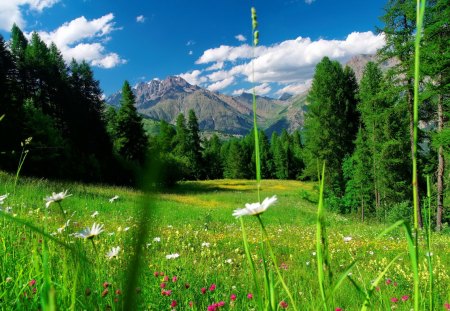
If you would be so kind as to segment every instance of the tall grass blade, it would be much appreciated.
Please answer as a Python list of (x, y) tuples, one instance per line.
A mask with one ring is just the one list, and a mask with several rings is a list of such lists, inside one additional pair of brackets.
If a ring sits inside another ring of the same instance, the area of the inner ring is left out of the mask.
[(425, 230), (426, 228), (425, 236), (427, 248), (427, 254), (426, 254), (429, 276), (429, 310), (433, 310), (433, 294), (434, 288), (433, 284), (434, 280), (433, 275), (432, 254), (431, 241), (431, 192), (430, 177), (431, 176), (427, 175), (427, 207), (424, 212), (426, 213), (424, 218), (426, 221)]
[[(418, 134), (418, 126), (419, 118), (418, 114), (419, 98), (420, 59), (420, 44), (422, 32), (426, 0), (416, 0), (416, 23), (415, 46), (414, 73), (414, 116), (413, 139), (413, 182), (412, 180), (413, 188), (414, 218), (414, 241), (410, 240), (411, 235), (410, 232), (409, 227), (406, 227), (407, 233), (408, 244), (411, 260), (412, 267), (414, 272), (414, 306), (415, 310), (419, 310), (420, 300), (419, 287), (418, 264), (419, 249), (418, 240), (418, 219), (419, 213), (417, 169), (417, 156)], [(410, 245), (412, 241), (414, 245)]]
[[(393, 264), (402, 254), (398, 254), (395, 258), (391, 260), (391, 261), (372, 283), (370, 288), (367, 292), (366, 294), (366, 298), (361, 309), (361, 311), (367, 311), (370, 304), (371, 295), (372, 296), (374, 291), (389, 269)], [(356, 283), (353, 284), (356, 285)]]
[(259, 310), (264, 310), (263, 307), (263, 298), (260, 292), (257, 277), (255, 266), (252, 258), (250, 252), (247, 237), (243, 219), (240, 216), (241, 229), (243, 237), (244, 248), (247, 260), (250, 267), (254, 284), (254, 291), (257, 298), (258, 303), (259, 307)]
[(357, 260), (354, 260), (345, 270), (340, 277), (333, 288), (332, 292), (333, 296), (334, 294), (341, 285), (343, 281), (347, 278), (351, 270), (355, 264), (356, 264)]
[(325, 290), (325, 279), (324, 268), (326, 264), (325, 256), (326, 256), (324, 248), (326, 247), (326, 239), (325, 230), (324, 215), (323, 198), (325, 174), (325, 161), (322, 168), (322, 175), (320, 185), (320, 190), (318, 208), (316, 226), (317, 229), (316, 234), (316, 245), (317, 261), (317, 265), (318, 273), (317, 273), (320, 291), (322, 299), (324, 310), (328, 310), (327, 296)]
[(294, 310), (298, 310), (294, 299), (288, 287), (283, 278), (279, 269), (275, 254), (274, 253), (272, 249), (268, 234), (262, 221), (260, 215), (256, 215), (260, 223), (262, 230), (263, 230), (266, 242), (272, 261), (274, 265), (274, 268), (283, 287), (291, 302), (292, 306)]

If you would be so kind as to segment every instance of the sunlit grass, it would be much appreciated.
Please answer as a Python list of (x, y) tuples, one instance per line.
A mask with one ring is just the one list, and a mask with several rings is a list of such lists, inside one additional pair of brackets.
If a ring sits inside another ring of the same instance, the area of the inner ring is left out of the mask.
[[(48, 232), (55, 238), (73, 247), (89, 261), (76, 260), (70, 251), (17, 222), (1, 217), (2, 229), (0, 236), (0, 304), (4, 310), (24, 310), (37, 309), (44, 284), (42, 241), (46, 240), (48, 247), (48, 266), (50, 281), (55, 294), (57, 309), (67, 309), (74, 304), (74, 309), (105, 309), (108, 305), (114, 310), (122, 309), (123, 295), (115, 295), (116, 290), (124, 290), (123, 274), (133, 253), (132, 243), (138, 233), (138, 220), (133, 212), (140, 201), (141, 193), (128, 188), (96, 186), (22, 178), (17, 185), (16, 196), (10, 196), (6, 201), (16, 219), (23, 219)], [(168, 310), (173, 299), (178, 303), (177, 310), (189, 309), (188, 305), (191, 300), (199, 311), (216, 302), (225, 301), (225, 311), (231, 307), (230, 294), (238, 296), (233, 303), (235, 311), (257, 308), (256, 301), (246, 298), (252, 290), (252, 283), (243, 246), (239, 221), (230, 215), (234, 209), (243, 207), (245, 202), (253, 202), (256, 193), (251, 181), (213, 181), (181, 183), (176, 190), (156, 197), (152, 223), (143, 251), (143, 264), (137, 299), (139, 309)], [(316, 272), (317, 257), (315, 243), (316, 205), (299, 199), (300, 188), (314, 188), (311, 183), (262, 180), (261, 196), (277, 195), (279, 201), (262, 215), (280, 270), (301, 310), (316, 310), (321, 301)], [(360, 284), (368, 285), (397, 254), (407, 254), (407, 247), (403, 233), (395, 231), (380, 239), (374, 239), (386, 227), (381, 224), (364, 225), (347, 217), (327, 213), (326, 218), (329, 251), (332, 269), (339, 276), (356, 257), (358, 261), (352, 270), (352, 276)], [(413, 277), (408, 256), (403, 255), (388, 271), (371, 300), (375, 309), (387, 309), (396, 304), (400, 310), (410, 310), (413, 305), (412, 299), (394, 304), (389, 299), (406, 295), (413, 296)], [(446, 250), (450, 242), (450, 236), (433, 234), (432, 238), (434, 282), (434, 303), (440, 307), (447, 301), (450, 281), (448, 264), (450, 256)], [(359, 310), (364, 299), (347, 280), (335, 293), (333, 307), (340, 307), (346, 310)], [(257, 272), (263, 269), (259, 250), (261, 234), (256, 218), (246, 218), (246, 224), (248, 241)], [(46, 210), (44, 198), (53, 192), (68, 189), (72, 195), (61, 202), (72, 222), (64, 233), (56, 233), (65, 222), (56, 205)], [(105, 230), (96, 239), (96, 251), (89, 241), (74, 238), (69, 235), (95, 223), (103, 224)], [(425, 293), (427, 287), (428, 271), (426, 258), (423, 253), (419, 261), (420, 290)], [(171, 296), (161, 296), (162, 276), (155, 277), (154, 272), (163, 272), (171, 278), (177, 276), (177, 282), (167, 282), (166, 290), (172, 290)], [(14, 183), (14, 176), (0, 173), (0, 184), (5, 193)], [(279, 283), (275, 288), (277, 303), (283, 300), (290, 304)], [(112, 247), (121, 247), (118, 258), (109, 260), (106, 255)], [(110, 283), (107, 294), (102, 298), (104, 281)], [(165, 255), (179, 253), (179, 258), (168, 260)], [(108, 200), (116, 194), (120, 198), (111, 204)], [(206, 202), (218, 202), (217, 206), (206, 207)], [(212, 293), (209, 286), (214, 283), (217, 287)], [(30, 287), (29, 282), (34, 279), (37, 285)], [(208, 289), (205, 294), (200, 293), (203, 286)], [(344, 236), (353, 238), (344, 243)], [(248, 185), (248, 189), (234, 189)], [(386, 284), (386, 279), (392, 280), (392, 284)], [(97, 210), (99, 215), (90, 217)], [(92, 292), (86, 296), (87, 288)]]

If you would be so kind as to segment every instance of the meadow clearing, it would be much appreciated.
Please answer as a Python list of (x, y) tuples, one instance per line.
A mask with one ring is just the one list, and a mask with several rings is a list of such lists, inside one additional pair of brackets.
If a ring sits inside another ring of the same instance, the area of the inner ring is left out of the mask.
[[(14, 193), (14, 176), (0, 172), (1, 194), (10, 193), (2, 202), (2, 230), (0, 234), (0, 310), (38, 310), (46, 306), (52, 306), (59, 310), (128, 310), (126, 296), (127, 273), (132, 265), (140, 230), (139, 221), (144, 210), (148, 209), (147, 233), (139, 247), (140, 267), (137, 283), (133, 287), (136, 306), (139, 310), (257, 310), (251, 273), (247, 263), (239, 221), (232, 216), (233, 210), (243, 208), (244, 204), (257, 201), (255, 182), (246, 180), (224, 180), (181, 183), (169, 192), (163, 192), (145, 199), (143, 193), (127, 188), (69, 183), (24, 178), (20, 179)], [(413, 280), (405, 236), (402, 230), (396, 230), (381, 238), (376, 237), (386, 228), (386, 224), (365, 222), (330, 213), (326, 215), (328, 243), (333, 279), (339, 278), (351, 261), (358, 260), (332, 297), (332, 310), (359, 310), (365, 298), (351, 282), (350, 278), (363, 289), (369, 289), (372, 282), (396, 255), (403, 254), (392, 265), (376, 288), (370, 302), (372, 310), (412, 310)], [(317, 277), (316, 245), (317, 183), (289, 181), (262, 180), (261, 198), (277, 196), (278, 201), (262, 215), (282, 275), (294, 298), (299, 310), (314, 310), (322, 308)], [(419, 264), (420, 286), (422, 297), (421, 308), (428, 309), (429, 278), (426, 256), (430, 255), (433, 263), (434, 288), (432, 298), (435, 310), (445, 310), (450, 300), (450, 273), (449, 234), (432, 234), (432, 253), (428, 255), (421, 247)], [(264, 265), (269, 272), (274, 270), (272, 264), (261, 250), (261, 231), (255, 216), (245, 216), (244, 221), (251, 253), (262, 289)], [(291, 309), (291, 304), (280, 283), (275, 280), (274, 296), (278, 309)], [(59, 202), (51, 202), (46, 209), (46, 198), (55, 192), (66, 191), (68, 196)], [(86, 227), (92, 228), (94, 223), (101, 225), (101, 232), (83, 231)], [(424, 246), (424, 240), (420, 236), (420, 244)]]

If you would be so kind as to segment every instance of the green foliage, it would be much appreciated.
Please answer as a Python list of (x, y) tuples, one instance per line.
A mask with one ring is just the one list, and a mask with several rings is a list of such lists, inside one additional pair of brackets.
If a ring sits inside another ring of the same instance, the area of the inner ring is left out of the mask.
[(147, 137), (143, 128), (142, 117), (137, 112), (135, 105), (135, 98), (128, 81), (125, 81), (122, 90), (121, 106), (115, 117), (114, 134), (114, 146), (118, 153), (126, 159), (131, 161), (135, 161), (139, 163), (144, 163), (147, 151), (148, 145)]
[(344, 189), (344, 182), (342, 176), (342, 162), (345, 156), (351, 154), (354, 148), (353, 141), (356, 135), (359, 118), (356, 108), (356, 100), (355, 95), (357, 88), (353, 72), (349, 69), (343, 70), (340, 64), (325, 57), (316, 67), (311, 89), (308, 97), (309, 105), (305, 122), (305, 163), (306, 167), (303, 176), (317, 177), (317, 164), (325, 161), (327, 165), (327, 188), (334, 192), (338, 196), (342, 196)]

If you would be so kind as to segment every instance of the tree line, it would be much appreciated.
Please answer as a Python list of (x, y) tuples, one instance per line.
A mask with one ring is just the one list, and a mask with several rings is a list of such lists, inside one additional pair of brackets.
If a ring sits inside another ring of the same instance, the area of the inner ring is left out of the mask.
[[(369, 214), (388, 215), (393, 219), (404, 218), (408, 220), (412, 215), (412, 160), (413, 146), (414, 42), (416, 27), (415, 13), (416, 5), (413, 1), (389, 0), (385, 7), (385, 15), (381, 18), (385, 26), (378, 30), (385, 34), (386, 45), (377, 53), (381, 61), (394, 60), (395, 65), (384, 74), (374, 62), (367, 63), (359, 86), (355, 81), (354, 73), (347, 67), (343, 69), (338, 62), (325, 58), (317, 65), (309, 97), (309, 105), (304, 127), (305, 149), (305, 175), (315, 178), (318, 165), (325, 161), (327, 167), (326, 180), (329, 207), (342, 213), (357, 212), (363, 217)], [(450, 206), (449, 172), (448, 163), (450, 159), (450, 132), (448, 124), (449, 117), (450, 73), (449, 27), (450, 7), (447, 1), (427, 1), (421, 56), (420, 105), (419, 161), (418, 184), (414, 189), (419, 195), (421, 210), (425, 204), (426, 186), (426, 176), (431, 176), (434, 207), (432, 211), (437, 229), (441, 229), (444, 222), (449, 222), (450, 214), (443, 206)], [(418, 217), (421, 226), (425, 220), (419, 211)]]
[(15, 24), (11, 31), (11, 39), (7, 43), (0, 35), (0, 116), (4, 116), (0, 123), (0, 168), (9, 171), (17, 171), (21, 154), (28, 153), (23, 170), (26, 174), (55, 178), (120, 183), (129, 183), (133, 181), (134, 172), (144, 162), (148, 141), (141, 124), (141, 118), (136, 112), (129, 84), (124, 83), (124, 95), (121, 108), (112, 116), (106, 112), (100, 87), (88, 63), (72, 60), (68, 66), (54, 43), (47, 47), (36, 32), (32, 34), (29, 41)]

